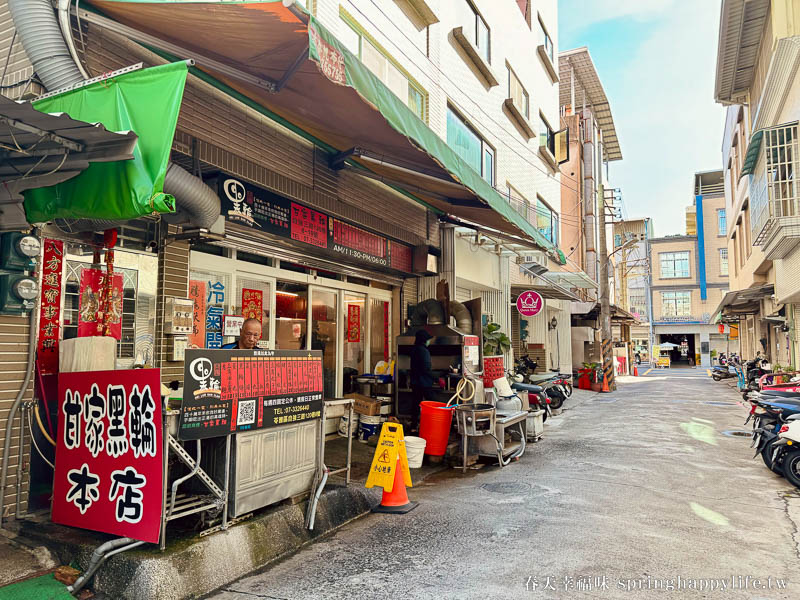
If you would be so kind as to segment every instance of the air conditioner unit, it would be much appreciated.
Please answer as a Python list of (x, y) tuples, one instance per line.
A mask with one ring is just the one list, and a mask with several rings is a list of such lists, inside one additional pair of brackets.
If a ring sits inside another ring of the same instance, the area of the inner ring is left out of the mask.
[(547, 256), (541, 252), (536, 252), (534, 253), (526, 254), (522, 256), (517, 258), (517, 264), (524, 264), (528, 265), (533, 264), (538, 264), (546, 268), (548, 264)]

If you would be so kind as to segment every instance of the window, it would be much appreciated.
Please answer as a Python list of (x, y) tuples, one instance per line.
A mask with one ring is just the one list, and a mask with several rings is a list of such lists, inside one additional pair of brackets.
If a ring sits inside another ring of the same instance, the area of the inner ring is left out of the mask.
[(511, 68), (509, 66), (508, 71), (509, 81), (508, 98), (511, 98), (519, 111), (526, 119), (530, 117), (529, 104), (529, 95)]
[(490, 146), (456, 113), (448, 105), (447, 116), (447, 144), (479, 174), (493, 186), (496, 168), (494, 149)]
[(537, 197), (536, 208), (536, 220), (535, 224), (538, 230), (550, 241), (557, 246), (559, 237), (559, 219), (558, 214), (554, 211), (539, 197)]
[(728, 252), (728, 248), (719, 248), (720, 268), (720, 276), (729, 276)]
[(546, 28), (540, 16), (538, 17), (539, 24), (542, 37), (542, 43), (544, 47), (545, 51), (551, 62), (554, 63), (554, 45), (552, 40), (548, 33)]
[(689, 251), (682, 252), (660, 253), (661, 278), (689, 278)]
[(490, 62), (490, 31), (486, 22), (471, 2), (467, 2), (468, 10), (468, 18), (472, 21), (464, 27), (465, 33), (472, 38), (469, 40), (474, 44), (480, 56), (488, 63)]
[(691, 313), (691, 293), (687, 291), (677, 291), (675, 292), (662, 292), (662, 317), (688, 317)]
[(734, 232), (731, 239), (733, 244), (734, 254), (734, 260), (733, 262), (735, 275), (738, 275), (739, 269), (738, 243), (737, 238), (737, 234), (738, 233)]
[(406, 74), (399, 64), (390, 58), (387, 53), (356, 24), (342, 15), (343, 28), (341, 38), (345, 46), (356, 56), (399, 98), (421, 119), (425, 120), (425, 106), (426, 95), (423, 89)]
[(726, 209), (718, 209), (717, 211), (718, 231), (718, 235), (723, 236), (727, 235), (726, 213)]
[(614, 237), (614, 248), (622, 246), (622, 235), (620, 234), (615, 234)]
[(548, 149), (553, 156), (555, 156), (555, 148), (553, 131), (544, 117), (540, 113), (540, 147), (544, 147)]

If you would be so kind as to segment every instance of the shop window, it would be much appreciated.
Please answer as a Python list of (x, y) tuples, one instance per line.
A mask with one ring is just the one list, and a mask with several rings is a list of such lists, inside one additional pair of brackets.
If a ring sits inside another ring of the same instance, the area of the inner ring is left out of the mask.
[(261, 340), (269, 341), (269, 328), (271, 293), (271, 284), (254, 277), (244, 276), (237, 273), (235, 295), (230, 298), (231, 314), (245, 316), (255, 315), (262, 323), (262, 335)]
[(725, 236), (727, 233), (726, 209), (717, 209), (718, 236)]
[(242, 251), (237, 251), (236, 256), (237, 260), (254, 264), (257, 264), (265, 266), (272, 266), (272, 259), (265, 256)]
[(672, 278), (689, 278), (689, 251), (681, 252), (660, 253), (661, 279)]
[(426, 98), (426, 93), (418, 83), (404, 70), (402, 66), (389, 55), (378, 42), (363, 29), (344, 9), (340, 9), (340, 17), (342, 21), (341, 38), (347, 48), (402, 101), (421, 119), (425, 120)]
[[(333, 399), (336, 395), (337, 300), (338, 292), (314, 288), (312, 295), (312, 308), (311, 319), (312, 323), (311, 348), (321, 350), (323, 354), (323, 379), (324, 397)], [(352, 392), (353, 381), (345, 381), (345, 394), (349, 386)]]
[[(144, 364), (152, 364), (152, 344), (147, 356), (142, 355), (137, 357), (136, 348), (137, 326), (137, 314), (141, 315), (144, 321), (143, 326), (148, 326), (149, 312), (146, 305), (137, 310), (138, 275), (137, 270), (114, 268), (115, 273), (121, 273), (123, 277), (123, 295), (121, 329), (121, 337), (117, 344), (117, 359), (123, 359), (119, 362), (128, 366), (132, 366), (137, 362)], [(80, 309), (80, 281), (83, 270), (91, 268), (90, 264), (67, 260), (66, 265), (66, 272), (64, 298), (63, 339), (71, 339), (77, 337), (79, 307)]]
[(190, 290), (194, 284), (199, 294), (198, 300), (201, 302), (203, 315), (197, 331), (190, 336), (190, 345), (218, 350), (225, 343), (235, 341), (234, 336), (223, 340), (222, 329), (224, 315), (229, 312), (231, 304), (231, 275), (224, 273), (219, 273), (208, 271), (190, 270)]
[(224, 257), (228, 255), (226, 248), (219, 246), (209, 244), (201, 243), (197, 243), (192, 245), (191, 250), (195, 252), (199, 252), (212, 255)]
[(362, 294), (345, 292), (344, 297), (343, 317), (345, 326), (343, 349), (343, 393), (350, 391), (357, 391), (354, 378), (366, 372), (365, 366), (366, 340), (366, 296)]
[(327, 279), (339, 280), (339, 281), (343, 280), (343, 276), (340, 274), (325, 270), (317, 269), (316, 273), (318, 277), (323, 277)]
[[(299, 350), (306, 349), (307, 343), (306, 337), (307, 333), (308, 305), (308, 285), (279, 281), (276, 283), (275, 302), (275, 349), (290, 350)], [(312, 337), (312, 349), (320, 349)]]
[(494, 186), (495, 162), (495, 151), (474, 129), (470, 125), (448, 105), (447, 114), (447, 143), (460, 157), (490, 184)]
[(347, 278), (348, 283), (359, 285), (366, 287), (368, 287), (370, 284), (369, 280), (361, 278), (348, 275)]
[(306, 274), (311, 274), (312, 270), (308, 267), (299, 264), (286, 261), (280, 261), (280, 268), (283, 270), (299, 273)]
[(371, 364), (368, 370), (374, 372), (375, 365), (381, 361), (389, 361), (391, 354), (391, 317), (390, 302), (382, 300), (372, 299), (370, 303), (370, 320), (371, 326), (370, 341), (370, 360)]

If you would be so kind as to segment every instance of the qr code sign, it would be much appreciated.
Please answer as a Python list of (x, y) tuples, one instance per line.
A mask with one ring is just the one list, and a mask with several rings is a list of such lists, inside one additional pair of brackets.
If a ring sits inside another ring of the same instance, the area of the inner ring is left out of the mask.
[(237, 426), (254, 424), (255, 418), (256, 400), (254, 399), (240, 401), (238, 405)]

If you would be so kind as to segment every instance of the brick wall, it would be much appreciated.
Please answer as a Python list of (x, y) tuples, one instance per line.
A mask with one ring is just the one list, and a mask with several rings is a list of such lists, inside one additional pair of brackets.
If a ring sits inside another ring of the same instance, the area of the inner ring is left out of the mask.
[(170, 360), (172, 348), (172, 336), (163, 334), (165, 298), (169, 297), (186, 298), (188, 294), (189, 262), (189, 244), (185, 242), (178, 242), (166, 243), (166, 236), (177, 234), (178, 228), (174, 226), (162, 227), (159, 247), (158, 284), (156, 302), (156, 318), (155, 349), (156, 365), (161, 368), (161, 376), (162, 382), (167, 383), (173, 380), (183, 381), (184, 367), (183, 361), (174, 361)]

